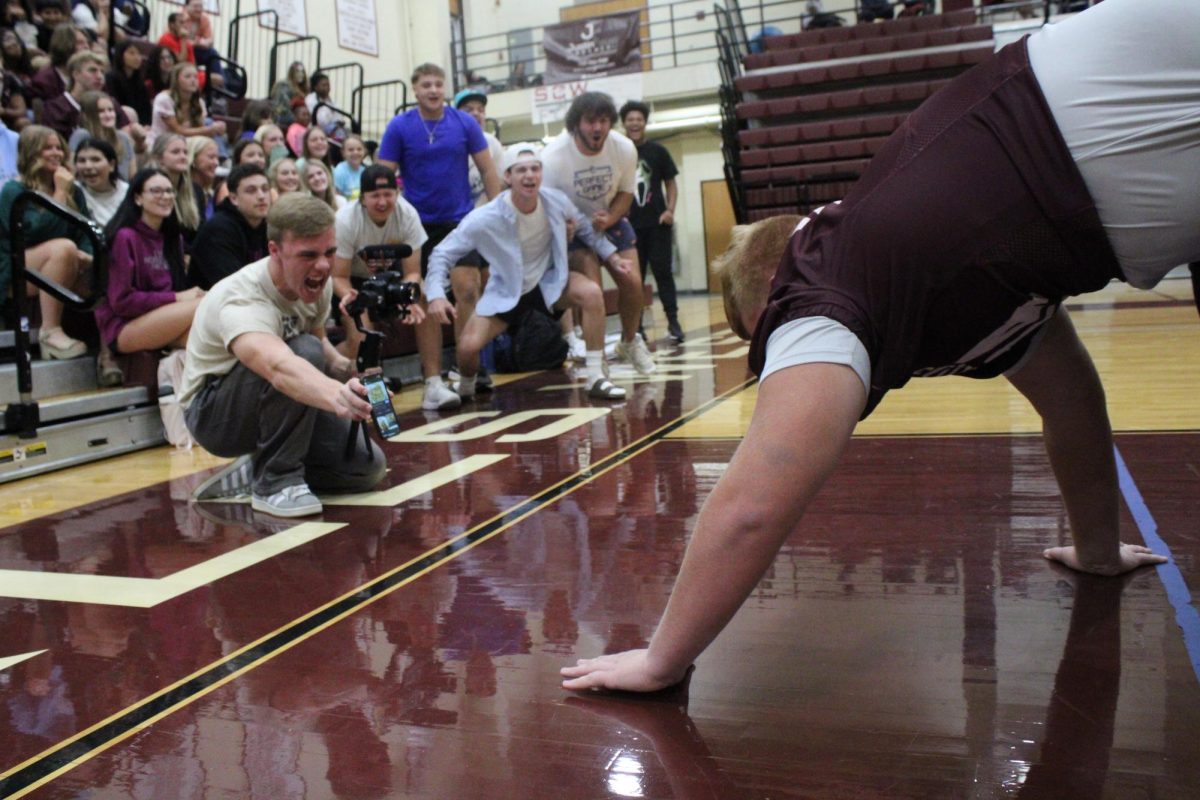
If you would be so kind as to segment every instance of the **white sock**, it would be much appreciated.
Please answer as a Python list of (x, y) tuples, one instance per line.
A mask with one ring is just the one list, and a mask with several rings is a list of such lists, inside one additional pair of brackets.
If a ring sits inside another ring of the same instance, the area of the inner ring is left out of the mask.
[(427, 388), (432, 387), (437, 387), (443, 385), (442, 379), (440, 375), (434, 375), (436, 376), (429, 377), (425, 379), (425, 385)]
[(476, 384), (476, 374), (469, 375), (460, 372), (460, 379), (456, 391), (463, 399), (475, 396)]
[(587, 350), (585, 360), (585, 366), (588, 378), (588, 383), (590, 387), (597, 380), (604, 377), (602, 363), (602, 350)]

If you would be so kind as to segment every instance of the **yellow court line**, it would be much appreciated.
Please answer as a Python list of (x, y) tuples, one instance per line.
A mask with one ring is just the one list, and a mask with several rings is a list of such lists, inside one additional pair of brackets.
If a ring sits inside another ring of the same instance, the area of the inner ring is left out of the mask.
[[(351, 616), (434, 570), (451, 562), (464, 553), (508, 530), (518, 523), (639, 455), (646, 449), (642, 444), (655, 437), (661, 438), (660, 433), (678, 421), (672, 421), (628, 444), (621, 450), (601, 460), (599, 469), (594, 465), (561, 479), (516, 505), (536, 503), (538, 499), (573, 481), (579, 482), (546, 505), (536, 505), (495, 530), (460, 548), (454, 550), (447, 556), (323, 623), (240, 669), (155, 714), (143, 722), (116, 736), (16, 792), (10, 798), (19, 798), (103, 753), (179, 709), (204, 697), (250, 670), (264, 664), (329, 627)], [(124, 708), (0, 774), (2, 780), (68, 746), (135, 709), (144, 707), (160, 697), (261, 645), (273, 637), (392, 577), (408, 568), (501, 519), (509, 512), (499, 512), (487, 520), (394, 568), (363, 585), (352, 589), (181, 679)], [(705, 406), (720, 404), (753, 384), (748, 381), (706, 402)]]

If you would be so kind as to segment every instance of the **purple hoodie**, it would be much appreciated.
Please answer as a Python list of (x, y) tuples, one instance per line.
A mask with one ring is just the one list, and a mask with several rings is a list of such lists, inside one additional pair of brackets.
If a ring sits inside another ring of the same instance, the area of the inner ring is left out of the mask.
[[(119, 333), (126, 323), (176, 299), (169, 265), (166, 258), (163, 235), (140, 220), (133, 226), (120, 229), (111, 243), (107, 299), (94, 310), (103, 341), (115, 346)], [(180, 239), (173, 246), (182, 247)]]

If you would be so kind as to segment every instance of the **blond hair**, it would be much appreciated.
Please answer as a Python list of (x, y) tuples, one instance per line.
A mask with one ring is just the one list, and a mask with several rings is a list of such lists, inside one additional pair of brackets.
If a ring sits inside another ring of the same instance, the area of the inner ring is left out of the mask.
[(272, 206), (267, 216), (267, 238), (282, 247), (285, 234), (290, 233), (296, 238), (307, 238), (319, 235), (333, 227), (335, 218), (333, 210), (318, 198), (303, 191), (282, 194)]
[(753, 332), (746, 329), (743, 322), (743, 315), (749, 312), (756, 316), (765, 307), (771, 281), (793, 233), (801, 218), (795, 214), (768, 218), (752, 224), (732, 228), (730, 245), (725, 252), (712, 261), (712, 272), (720, 279), (729, 325), (740, 338), (749, 339)]
[(429, 62), (425, 62), (415, 67), (411, 76), (410, 84), (416, 84), (420, 78), (427, 75), (431, 75), (445, 79), (445, 73), (444, 69), (437, 65)]
[[(27, 187), (48, 196), (54, 193), (54, 178), (41, 159), (42, 152), (52, 140), (56, 140), (63, 152), (65, 164), (67, 148), (61, 136), (51, 128), (31, 123), (19, 133), (17, 165), (21, 183)], [(74, 190), (67, 193), (67, 205), (73, 210), (78, 211)]]

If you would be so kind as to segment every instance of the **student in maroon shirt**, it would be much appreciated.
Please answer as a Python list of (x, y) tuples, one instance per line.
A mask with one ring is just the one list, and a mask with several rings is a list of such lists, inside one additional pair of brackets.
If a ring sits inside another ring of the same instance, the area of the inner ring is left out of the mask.
[(205, 292), (197, 288), (185, 289), (182, 234), (174, 210), (174, 183), (164, 171), (151, 167), (137, 172), (119, 210), (106, 228), (106, 238), (111, 242), (107, 298), (94, 312), (103, 341), (120, 353), (185, 347), (196, 308)]

